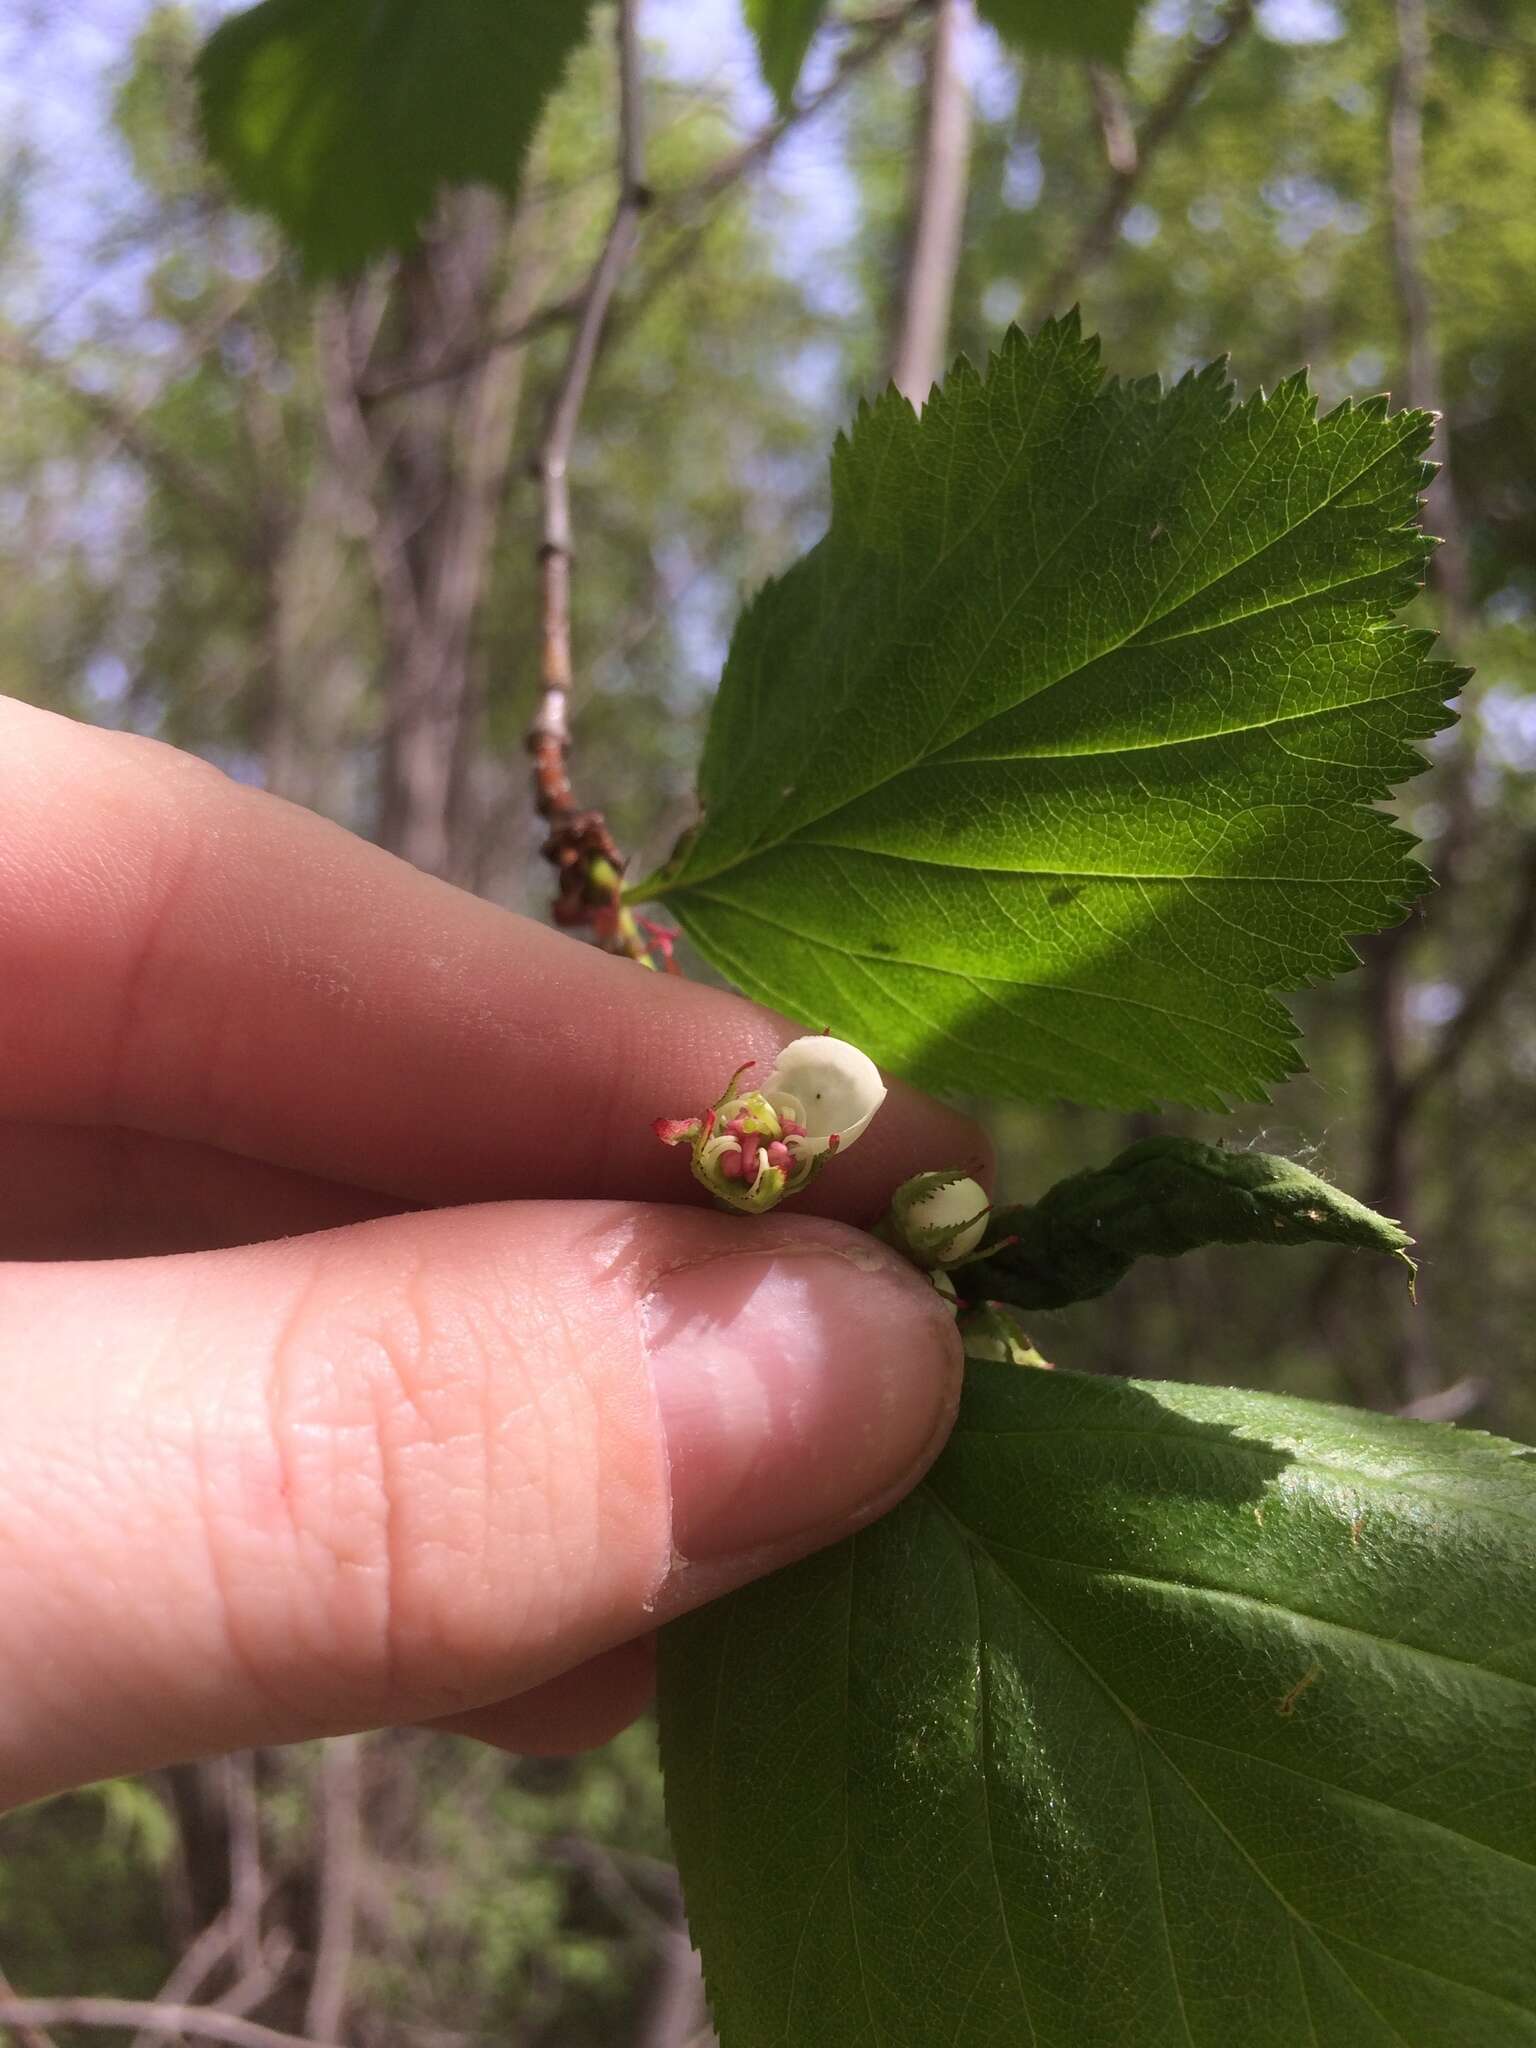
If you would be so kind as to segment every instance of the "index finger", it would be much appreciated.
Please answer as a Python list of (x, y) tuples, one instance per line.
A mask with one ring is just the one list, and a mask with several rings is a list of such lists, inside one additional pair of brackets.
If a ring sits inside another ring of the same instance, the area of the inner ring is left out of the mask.
[[(737, 996), (638, 968), (430, 878), (313, 814), (236, 784), (206, 764), (154, 742), (100, 731), (11, 701), (0, 705), (0, 1118), (120, 1125), (205, 1144), (416, 1203), (449, 1203), (531, 1195), (693, 1199), (685, 1157), (655, 1143), (652, 1118), (701, 1110), (746, 1060), (767, 1062), (800, 1028)], [(864, 1139), (815, 1188), (821, 1212), (867, 1221), (908, 1174), (941, 1165), (987, 1174), (987, 1140), (973, 1121), (898, 1083)]]

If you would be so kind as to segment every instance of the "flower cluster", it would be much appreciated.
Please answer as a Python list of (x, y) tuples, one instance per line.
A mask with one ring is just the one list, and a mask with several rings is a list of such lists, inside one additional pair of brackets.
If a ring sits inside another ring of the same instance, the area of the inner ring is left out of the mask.
[(884, 1099), (886, 1090), (874, 1063), (857, 1048), (826, 1035), (799, 1039), (784, 1048), (767, 1078), (755, 1089), (740, 1086), (754, 1062), (737, 1069), (719, 1100), (700, 1117), (656, 1120), (652, 1128), (663, 1143), (690, 1145), (694, 1175), (724, 1203), (749, 1213), (762, 1213), (805, 1186), (830, 1155), (857, 1142)]

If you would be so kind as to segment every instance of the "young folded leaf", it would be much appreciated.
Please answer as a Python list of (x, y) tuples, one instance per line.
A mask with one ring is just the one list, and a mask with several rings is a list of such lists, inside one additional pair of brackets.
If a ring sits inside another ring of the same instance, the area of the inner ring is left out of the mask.
[(1388, 623), (1420, 583), (1427, 545), (1415, 523), (1431, 417), (1369, 401), (1318, 417), (1301, 375), (1237, 405), (1219, 364), (1162, 391), (1156, 381), (1107, 382), (1074, 317), (1008, 339), (983, 376), (961, 361), (919, 419), (894, 391), (867, 407), (833, 454), (831, 530), (806, 558), (760, 592), (737, 625), (701, 768), (702, 822), (635, 898), (664, 896), (702, 952), (749, 994), (861, 1044), (881, 1063), (936, 1087), (1123, 1106), (1252, 1098), (1297, 1066), (1292, 1021), (1276, 996), (1355, 964), (1347, 938), (1397, 920), (1426, 883), (1405, 835), (1375, 806), (1423, 763), (1411, 744), (1441, 727), (1460, 672), (1425, 659), (1430, 637)]
[(1171, 1135), (1136, 1142), (1104, 1168), (1085, 1170), (1058, 1183), (1036, 1204), (993, 1210), (991, 1235), (997, 1251), (983, 1254), (966, 1269), (967, 1289), (979, 1299), (1001, 1300), (1025, 1310), (1055, 1309), (1108, 1292), (1140, 1256), (1175, 1256), (1211, 1244), (1328, 1242), (1393, 1255), (1415, 1271), (1407, 1232), (1291, 1160), (1263, 1153), (1232, 1151)]

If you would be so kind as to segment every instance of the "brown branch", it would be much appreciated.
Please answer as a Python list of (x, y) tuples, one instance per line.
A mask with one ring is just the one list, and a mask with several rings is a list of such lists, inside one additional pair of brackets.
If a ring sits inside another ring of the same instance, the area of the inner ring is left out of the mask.
[(662, 218), (678, 217), (684, 222), (670, 248), (627, 297), (625, 309), (613, 328), (632, 323), (697, 255), (714, 222), (719, 205), (747, 174), (769, 160), (787, 136), (843, 95), (852, 83), (898, 40), (904, 30), (926, 9), (927, 0), (905, 0), (905, 4), (848, 25), (862, 31), (862, 39), (847, 47), (826, 85), (770, 122), (759, 133), (686, 188), (658, 196), (655, 213)]
[(1052, 311), (1063, 303), (1107, 254), (1153, 159), (1177, 128), (1212, 69), (1251, 24), (1256, 0), (1229, 0), (1217, 19), (1209, 39), (1201, 42), (1178, 69), (1162, 95), (1147, 112), (1128, 143), (1120, 142), (1120, 165), (1111, 158), (1111, 179), (1099, 208), (1045, 284), (1041, 297), (1042, 311)]
[(909, 211), (910, 231), (903, 269), (891, 361), (891, 382), (920, 410), (942, 375), (955, 286), (961, 254), (968, 179), (971, 107), (961, 65), (961, 47), (970, 22), (969, 0), (936, 0), (925, 72), (919, 146), (914, 162)]
[(586, 289), (582, 286), (506, 327), (476, 341), (470, 348), (442, 356), (436, 361), (391, 374), (363, 379), (355, 393), (360, 404), (371, 405), (442, 382), (455, 379), (474, 369), (489, 353), (526, 345), (557, 326), (569, 324), (581, 315)]
[(354, 527), (366, 536), (371, 566), (388, 630), (395, 644), (407, 643), (418, 626), (417, 601), (405, 562), (401, 536), (394, 523), (376, 516), (372, 494), (382, 459), (358, 405), (355, 383), (356, 341), (354, 327), (359, 317), (367, 325), (374, 316), (369, 300), (378, 295), (377, 281), (370, 280), (347, 296), (335, 286), (321, 292), (314, 312), (314, 337), (320, 376), (323, 417), (339, 480), (348, 498)]
[(88, 1997), (20, 1998), (0, 1996), (0, 2025), (20, 2029), (72, 2026), (120, 2029), (150, 2028), (162, 2033), (183, 2033), (229, 2044), (229, 2048), (332, 2048), (306, 2037), (283, 2032), (214, 2007), (164, 2004), (155, 2001)]
[[(1414, 1071), (1405, 1061), (1407, 968), (1425, 921), (1417, 917), (1373, 937), (1363, 949), (1362, 1021), (1367, 1043), (1370, 1083), (1365, 1149), (1366, 1200), (1412, 1227), (1416, 1122), (1428, 1090), (1453, 1069), (1496, 1004), (1530, 937), (1525, 937), (1526, 889), (1536, 889), (1529, 876), (1515, 909), (1510, 959), (1495, 955), (1484, 978), (1427, 1059)], [(1434, 408), (1439, 380), (1433, 333), (1433, 305), (1423, 261), (1423, 114), (1428, 80), (1429, 32), (1424, 0), (1394, 0), (1398, 50), (1391, 83), (1386, 176), (1393, 279), (1404, 352), (1403, 392), (1410, 403)], [(1441, 1391), (1421, 1321), (1394, 1287), (1376, 1319), (1387, 1381), (1386, 1402), (1401, 1409), (1435, 1399)], [(1470, 761), (1465, 742), (1442, 771), (1449, 823), (1439, 847), (1442, 907), (1474, 825)], [(1458, 622), (1463, 579), (1457, 511), (1446, 467), (1436, 477), (1438, 514), (1448, 536), (1439, 581), (1449, 626)], [(1325, 1265), (1312, 1294), (1312, 1318), (1325, 1332), (1334, 1321), (1347, 1267), (1342, 1254)]]
[[(1389, 150), (1388, 189), (1392, 270), (1404, 348), (1403, 395), (1409, 405), (1439, 412), (1441, 405), (1439, 366), (1434, 336), (1434, 309), (1424, 257), (1423, 123), (1430, 62), (1430, 32), (1425, 0), (1395, 0), (1398, 53), (1392, 76), (1388, 129)], [(1447, 457), (1444, 417), (1437, 419), (1432, 454), (1440, 466), (1426, 494), (1426, 514), (1440, 530), (1441, 544), (1432, 561), (1432, 580), (1445, 605), (1447, 629), (1454, 634), (1463, 622), (1467, 593), (1466, 561), (1460, 518)]]
[(1505, 995), (1529, 963), (1536, 942), (1536, 835), (1528, 836), (1518, 870), (1516, 900), (1506, 925), (1479, 978), (1472, 985), (1459, 1010), (1443, 1030), (1434, 1049), (1414, 1072), (1401, 1080), (1396, 1093), (1396, 1113), (1400, 1117), (1416, 1112), (1425, 1095), (1454, 1073), (1488, 1023), (1494, 1018)]
[[(928, 0), (904, 0), (902, 4), (846, 24), (861, 37), (845, 53), (827, 84), (765, 125), (763, 129), (690, 183), (665, 192), (651, 191), (649, 201), (652, 217), (677, 222), (680, 230), (676, 244), (633, 294), (637, 307), (642, 307), (690, 261), (713, 219), (713, 208), (749, 173), (771, 157), (785, 138), (836, 100), (928, 4)], [(525, 346), (547, 332), (580, 320), (590, 293), (590, 277), (557, 299), (451, 356), (365, 379), (358, 387), (358, 400), (369, 406), (463, 375), (491, 351)]]
[(775, 151), (786, 136), (843, 94), (851, 83), (898, 39), (905, 29), (931, 4), (931, 0), (907, 0), (902, 4), (846, 24), (862, 37), (845, 50), (829, 79), (820, 89), (783, 111), (754, 136), (689, 185), (660, 199), (661, 210), (669, 213), (687, 210), (691, 202), (708, 202), (720, 196)]
[(1117, 72), (1107, 65), (1095, 63), (1088, 65), (1088, 75), (1097, 125), (1107, 164), (1116, 176), (1133, 176), (1137, 169), (1139, 153), (1134, 125), (1122, 82)]
[(565, 925), (590, 924), (605, 941), (643, 961), (648, 950), (633, 920), (617, 901), (623, 862), (601, 812), (579, 810), (567, 773), (571, 680), (570, 579), (573, 545), (568, 469), (578, 424), (614, 291), (637, 246), (641, 218), (652, 199), (645, 182), (641, 67), (635, 0), (620, 0), (616, 25), (619, 88), (618, 195), (610, 228), (585, 286), (567, 358), (548, 411), (543, 437), (532, 466), (541, 486), (542, 516), (538, 561), (542, 624), (541, 694), (526, 739), (534, 765), (535, 806), (551, 830), (543, 851), (560, 875), (554, 918)]
[[(57, 2048), (52, 2038), (42, 2026), (14, 2023), (20, 2048)], [(16, 1994), (4, 1972), (0, 1969), (0, 2004), (16, 2000)]]
[[(151, 2002), (156, 2009), (173, 2008), (191, 1999), (221, 1965), (227, 1961), (236, 1938), (236, 1917), (227, 1909), (203, 1927), (183, 1953)], [(159, 2028), (142, 2028), (134, 2037), (129, 2048), (161, 2048), (171, 2037)]]
[(1429, 38), (1424, 0), (1396, 0), (1398, 55), (1392, 76), (1389, 122), (1389, 207), (1392, 269), (1406, 353), (1403, 395), (1411, 406), (1433, 407), (1437, 396), (1430, 295), (1422, 254), (1423, 112), (1427, 81)]
[(1487, 1403), (1494, 1391), (1492, 1382), (1481, 1376), (1469, 1374), (1440, 1389), (1420, 1396), (1400, 1406), (1396, 1412), (1406, 1418), (1437, 1422), (1459, 1422)]
[(321, 1763), (321, 1844), (318, 1880), (318, 1932), (315, 1957), (303, 2022), (307, 2034), (329, 2040), (340, 2037), (356, 1936), (358, 1883), (362, 1844), (361, 1817), (361, 1738), (347, 1735), (326, 1742)]
[(266, 1897), (262, 1866), (255, 1754), (249, 1750), (223, 1758), (224, 1792), (229, 1831), (230, 1907), (233, 1924), (233, 1952), (243, 1974), (260, 1968), (262, 1956), (261, 1920)]
[(78, 383), (64, 364), (12, 329), (0, 327), (0, 362), (49, 384), (112, 437), (165, 486), (197, 509), (239, 557), (249, 559), (259, 552), (259, 536), (236, 507), (198, 469), (144, 428), (142, 415), (146, 407), (135, 408), (108, 394)]

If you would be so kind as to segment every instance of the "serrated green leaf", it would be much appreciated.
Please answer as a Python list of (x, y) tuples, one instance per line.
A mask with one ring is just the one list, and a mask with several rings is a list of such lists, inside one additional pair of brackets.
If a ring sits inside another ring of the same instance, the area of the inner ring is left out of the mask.
[(964, 1292), (972, 1298), (1001, 1300), (1026, 1311), (1058, 1308), (1108, 1292), (1143, 1256), (1173, 1257), (1213, 1244), (1297, 1245), (1324, 1242), (1396, 1256), (1414, 1273), (1409, 1233), (1295, 1162), (1259, 1152), (1235, 1151), (1168, 1134), (1140, 1140), (1102, 1168), (1086, 1169), (1056, 1184), (1035, 1204), (995, 1208), (989, 1233), (992, 1248), (966, 1265)]
[(1028, 49), (1119, 65), (1124, 62), (1142, 0), (1077, 0), (1077, 4), (1064, 5), (1061, 0), (978, 0), (978, 14), (1009, 42)]
[(782, 112), (790, 106), (808, 48), (826, 10), (827, 0), (744, 0), (745, 17), (756, 41), (763, 75)]
[(1246, 1393), (973, 1365), (957, 1433), (922, 1489), (866, 1533), (667, 1627), (662, 1636), (661, 1719), (669, 1818), (722, 2048), (1335, 2048), (1515, 2048), (1536, 2042), (1536, 1470), (1531, 1453), (1479, 1434)]
[(481, 182), (514, 196), (539, 113), (586, 28), (587, 0), (402, 0), (263, 0), (216, 29), (198, 61), (201, 110), (208, 149), (244, 202), (275, 217), (314, 274), (343, 274), (384, 253), (411, 247), (443, 187)]
[(884, 1063), (936, 1087), (1123, 1106), (1252, 1098), (1296, 1066), (1292, 1020), (1270, 991), (1294, 989), (1354, 964), (1346, 938), (1396, 920), (1425, 884), (1405, 836), (1373, 805), (1422, 763), (1411, 743), (1448, 722), (1442, 700), (1459, 673), (1425, 659), (1430, 638), (1388, 624), (1419, 583), (1427, 547), (1415, 523), (1430, 417), (1371, 402), (1317, 417), (1302, 376), (1236, 405), (1219, 364), (1176, 384), (1107, 382), (1074, 317), (1007, 340), (983, 377), (962, 361), (920, 419), (894, 391), (867, 407), (833, 454), (831, 529), (816, 549), (754, 599), (736, 628), (701, 767), (702, 824), (634, 898), (664, 895), (702, 952), (750, 994), (856, 1042)]

